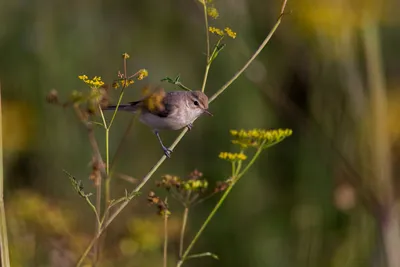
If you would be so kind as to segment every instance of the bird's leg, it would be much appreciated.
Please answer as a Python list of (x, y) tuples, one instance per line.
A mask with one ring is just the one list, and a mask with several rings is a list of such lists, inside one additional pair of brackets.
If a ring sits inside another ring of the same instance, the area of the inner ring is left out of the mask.
[(191, 131), (193, 127), (193, 123), (189, 123), (187, 126), (188, 130)]
[(166, 157), (170, 158), (171, 156), (172, 150), (171, 150), (166, 147), (165, 147), (157, 130), (154, 130), (154, 132), (158, 139), (160, 143)]

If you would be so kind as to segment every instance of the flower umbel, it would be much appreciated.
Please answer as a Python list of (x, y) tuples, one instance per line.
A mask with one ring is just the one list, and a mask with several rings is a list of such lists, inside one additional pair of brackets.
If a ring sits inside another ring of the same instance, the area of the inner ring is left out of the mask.
[(290, 129), (262, 130), (264, 129), (255, 129), (251, 130), (230, 130), (231, 135), (235, 138), (231, 143), (239, 145), (244, 149), (250, 147), (254, 147), (258, 148), (262, 144), (264, 143), (263, 148), (266, 148), (280, 142), (292, 134), (292, 130)]
[(142, 69), (138, 71), (138, 78), (136, 79), (141, 80), (142, 80), (146, 77), (148, 76), (148, 71), (146, 69)]
[(104, 85), (104, 83), (101, 79), (101, 77), (96, 76), (89, 80), (87, 75), (81, 75), (77, 77), (91, 87), (99, 88), (100, 87)]
[(219, 158), (229, 161), (235, 162), (240, 160), (243, 161), (247, 159), (247, 156), (243, 153), (242, 152), (238, 153), (222, 152), (219, 154)]
[(223, 30), (220, 29), (215, 27), (209, 27), (209, 32), (210, 32), (217, 35), (222, 37), (223, 35), (224, 37), (224, 33)]
[(228, 27), (227, 26), (224, 30), (228, 36), (232, 38), (233, 39), (237, 38), (236, 37), (236, 32), (233, 32), (232, 29), (231, 29)]
[(231, 28), (227, 27), (223, 30), (215, 27), (209, 27), (209, 32), (210, 32), (221, 37), (225, 36), (226, 35), (234, 39), (236, 38), (236, 32), (234, 32)]
[(217, 9), (214, 7), (207, 7), (207, 12), (208, 16), (209, 16), (214, 19), (217, 19), (219, 17), (219, 13)]
[(205, 200), (217, 193), (222, 191), (226, 189), (226, 186), (223, 186), (222, 183), (216, 184), (215, 188), (210, 191), (209, 188), (209, 184), (207, 180), (203, 178), (203, 173), (195, 169), (195, 170), (188, 175), (186, 180), (177, 176), (168, 174), (163, 175), (161, 180), (156, 182), (157, 187), (166, 189), (169, 194), (175, 199), (182, 203), (185, 207), (196, 204)]

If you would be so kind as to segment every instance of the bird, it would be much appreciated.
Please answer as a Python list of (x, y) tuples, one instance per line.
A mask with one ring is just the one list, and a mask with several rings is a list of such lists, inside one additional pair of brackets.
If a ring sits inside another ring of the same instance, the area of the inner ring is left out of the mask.
[[(164, 145), (159, 133), (160, 130), (178, 130), (187, 127), (189, 131), (192, 129), (194, 120), (203, 114), (214, 116), (208, 109), (208, 99), (207, 95), (200, 91), (171, 91), (166, 93), (162, 88), (161, 89), (146, 96), (140, 100), (118, 105), (118, 111), (126, 111), (134, 113), (139, 112), (139, 120), (152, 129), (153, 133), (156, 135), (166, 157), (170, 158), (172, 151)], [(110, 105), (102, 109), (105, 110), (115, 110), (117, 106), (115, 105)]]

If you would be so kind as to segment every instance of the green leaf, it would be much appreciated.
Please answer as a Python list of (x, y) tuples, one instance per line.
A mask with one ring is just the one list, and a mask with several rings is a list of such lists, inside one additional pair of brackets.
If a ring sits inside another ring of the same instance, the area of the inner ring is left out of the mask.
[(221, 51), (225, 48), (226, 44), (218, 44), (214, 49), (214, 50), (211, 56), (209, 64), (210, 64), (214, 61), (212, 60), (215, 60)]
[(69, 178), (72, 185), (74, 189), (81, 197), (86, 198), (92, 195), (92, 193), (90, 193), (86, 194), (83, 189), (84, 189), (83, 184), (81, 180), (77, 180), (75, 177), (65, 170), (62, 171), (69, 177)]

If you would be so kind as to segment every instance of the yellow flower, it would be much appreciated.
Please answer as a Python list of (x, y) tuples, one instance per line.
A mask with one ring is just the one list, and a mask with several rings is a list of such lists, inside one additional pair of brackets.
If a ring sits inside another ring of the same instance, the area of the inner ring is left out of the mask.
[(122, 87), (127, 87), (135, 82), (131, 79), (127, 79), (129, 80), (124, 81), (126, 80), (121, 80), (120, 82)]
[(92, 80), (88, 79), (88, 76), (84, 75), (81, 75), (77, 77), (84, 82), (84, 83), (89, 85), (91, 87), (98, 88), (105, 84), (104, 83), (101, 79), (101, 77), (95, 76)]
[(148, 71), (146, 69), (142, 69), (140, 70), (139, 70), (138, 74), (138, 78), (137, 78), (138, 80), (142, 80), (146, 77), (148, 76)]
[(188, 180), (183, 182), (183, 188), (187, 191), (196, 191), (206, 189), (208, 186), (208, 181), (206, 180)]
[(122, 55), (123, 59), (129, 59), (130, 57), (130, 55), (126, 53), (123, 53)]
[(239, 145), (243, 148), (254, 147), (258, 148), (264, 142), (263, 148), (266, 148), (270, 146), (280, 142), (284, 139), (292, 134), (292, 130), (290, 129), (262, 130), (264, 129), (255, 129), (251, 130), (230, 130), (231, 135), (235, 138), (231, 143)]
[(77, 77), (79, 78), (79, 79), (84, 81), (88, 79), (89, 78), (85, 75), (81, 75)]
[(209, 27), (209, 32), (210, 32), (219, 36), (224, 36), (224, 34), (223, 30), (220, 29), (215, 27)]
[(231, 29), (228, 27), (227, 27), (224, 29), (227, 35), (233, 39), (237, 38), (236, 37), (236, 32), (233, 32), (232, 29)]
[(229, 161), (242, 161), (247, 159), (247, 156), (243, 153), (242, 152), (238, 153), (222, 152), (219, 154), (219, 158)]
[(213, 19), (217, 19), (219, 17), (219, 13), (217, 9), (214, 7), (207, 7), (207, 12), (208, 16), (212, 17)]

